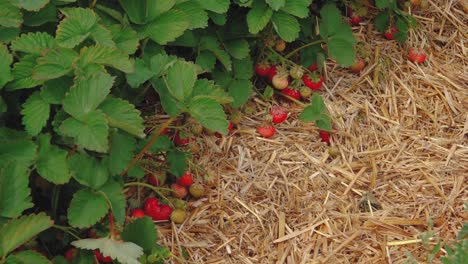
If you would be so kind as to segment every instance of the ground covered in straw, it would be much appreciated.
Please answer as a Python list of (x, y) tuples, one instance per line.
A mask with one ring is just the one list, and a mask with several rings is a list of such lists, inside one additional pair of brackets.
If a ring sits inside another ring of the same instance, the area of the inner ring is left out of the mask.
[[(403, 263), (412, 257), (419, 263), (426, 263), (429, 252), (437, 242), (445, 243), (454, 239), (468, 217), (464, 207), (468, 197), (467, 183), (468, 167), (468, 109), (467, 40), (466, 11), (461, 2), (429, 0), (429, 9), (414, 11), (420, 27), (410, 33), (408, 44), (401, 46), (392, 41), (387, 41), (367, 23), (355, 28), (355, 33), (371, 52), (373, 58), (359, 77), (330, 62), (326, 69), (326, 88), (321, 91), (336, 127), (330, 147), (320, 141), (315, 126), (297, 121), (299, 106), (281, 100), (277, 102), (289, 107), (291, 114), (286, 123), (280, 125), (274, 139), (262, 139), (255, 134), (255, 128), (263, 119), (265, 103), (254, 100), (259, 114), (245, 117), (234, 134), (221, 139), (208, 135), (198, 162), (213, 171), (217, 179), (217, 187), (210, 190), (207, 197), (192, 203), (189, 217), (183, 225), (162, 224), (159, 229), (161, 242), (170, 248), (176, 254), (180, 254), (182, 246), (187, 250), (190, 261), (196, 263)], [(427, 63), (419, 66), (407, 61), (407, 49), (412, 46), (423, 47), (428, 54)]]

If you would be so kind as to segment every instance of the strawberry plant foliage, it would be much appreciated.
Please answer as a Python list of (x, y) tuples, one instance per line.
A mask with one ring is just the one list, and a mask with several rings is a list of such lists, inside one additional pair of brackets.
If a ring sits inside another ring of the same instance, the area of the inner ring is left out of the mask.
[[(182, 115), (189, 117), (205, 128), (227, 135), (229, 125), (225, 109), (239, 108), (248, 101), (254, 90), (253, 77), (255, 56), (268, 50), (263, 40), (274, 38), (296, 43), (299, 52), (290, 55), (304, 64), (315, 62), (320, 64), (329, 57), (346, 66), (353, 62), (355, 41), (349, 26), (343, 22), (340, 12), (332, 1), (318, 4), (319, 17), (310, 12), (312, 0), (255, 0), (133, 1), (37, 0), (2, 0), (0, 6), (0, 137), (0, 261), (42, 263), (43, 258), (29, 251), (10, 253), (13, 249), (52, 225), (52, 221), (64, 226), (55, 233), (71, 232), (85, 238), (79, 230), (105, 222), (104, 217), (109, 213), (119, 226), (126, 226), (126, 203), (123, 188), (125, 182), (143, 178), (147, 169), (141, 160), (142, 149), (165, 160), (164, 170), (178, 178), (187, 171), (190, 154), (173, 144), (169, 136), (146, 135), (142, 110), (142, 104), (161, 105), (165, 113), (174, 119)], [(169, 256), (167, 252), (154, 246), (156, 237), (143, 241), (132, 232), (150, 233), (154, 227), (148, 219), (136, 222), (124, 230), (122, 237), (125, 241), (115, 240), (112, 236), (93, 241), (79, 240), (75, 245), (86, 249), (97, 249), (122, 263), (135, 263), (144, 249), (150, 259), (161, 261)], [(320, 96), (315, 94), (301, 116), (301, 120), (316, 123), (319, 128), (330, 131), (330, 120)], [(63, 245), (43, 250), (57, 256), (68, 246), (68, 240)], [(91, 251), (80, 251), (77, 258), (85, 262), (94, 259)], [(143, 100), (149, 91), (158, 95), (149, 103)], [(18, 230), (27, 230), (19, 237), (4, 239)], [(44, 214), (28, 215), (29, 211), (50, 213), (50, 218)], [(268, 88), (266, 94), (274, 94)]]

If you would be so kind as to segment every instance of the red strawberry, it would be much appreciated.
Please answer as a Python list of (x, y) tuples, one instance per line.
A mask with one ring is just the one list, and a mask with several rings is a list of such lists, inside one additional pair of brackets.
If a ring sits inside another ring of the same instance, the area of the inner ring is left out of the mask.
[(270, 81), (270, 83), (275, 75), (276, 75), (277, 71), (277, 67), (278, 66), (274, 65), (270, 68), (270, 70), (268, 74), (268, 78)]
[(269, 138), (273, 136), (275, 134), (276, 130), (274, 126), (272, 125), (262, 125), (257, 128), (257, 132), (263, 137), (265, 138)]
[(157, 177), (156, 179), (156, 176), (152, 174), (148, 174), (147, 177), (148, 175), (148, 181), (151, 185), (156, 186), (160, 186), (161, 183)]
[(286, 120), (288, 115), (288, 111), (283, 108), (284, 107), (278, 106), (272, 106), (270, 109), (269, 113), (270, 113), (272, 120), (273, 123), (278, 124), (283, 122)]
[(234, 131), (234, 126), (232, 122), (230, 122), (228, 126), (228, 133), (232, 133), (233, 129)]
[(193, 184), (193, 180), (192, 175), (191, 173), (187, 171), (183, 176), (178, 179), (177, 183), (182, 186), (187, 187), (188, 187)]
[(304, 85), (308, 87), (313, 90), (317, 90), (322, 86), (323, 82), (323, 78), (322, 76), (318, 77), (315, 75), (305, 74), (302, 78)]
[(73, 260), (75, 258), (77, 251), (77, 249), (75, 248), (71, 248), (67, 250), (64, 255), (64, 258), (68, 260)]
[(366, 64), (364, 60), (360, 58), (357, 58), (354, 63), (350, 66), (350, 69), (353, 73), (358, 74), (364, 69), (365, 65)]
[(422, 49), (418, 48), (411, 48), (409, 51), (409, 59), (413, 62), (419, 64), (424, 63), (424, 62), (426, 59), (426, 55)]
[(313, 72), (314, 71), (318, 69), (318, 67), (317, 63), (315, 63), (311, 65), (308, 67), (308, 70)]
[(262, 77), (265, 77), (269, 75), (271, 68), (268, 64), (264, 63), (260, 63), (256, 65), (255, 66), (255, 70), (256, 74)]
[(169, 205), (160, 205), (158, 213), (153, 217), (153, 220), (169, 220), (171, 215), (172, 209)]
[(358, 16), (351, 16), (349, 22), (349, 23), (351, 26), (355, 26), (359, 25), (362, 21), (362, 18)]
[(389, 40), (394, 40), (394, 34), (398, 32), (398, 29), (394, 27), (389, 27), (384, 33), (385, 38)]
[(323, 130), (319, 130), (319, 134), (322, 141), (328, 143), (326, 144), (330, 145), (330, 133), (327, 131)]
[(190, 140), (195, 140), (193, 137), (192, 139), (185, 134), (185, 133), (178, 131), (176, 131), (174, 135), (174, 140), (173, 140), (176, 146), (184, 146), (189, 144)]
[(159, 210), (159, 201), (155, 198), (153, 197), (151, 197), (147, 199), (144, 205), (144, 210), (145, 214), (151, 217)]
[(112, 258), (109, 256), (104, 257), (99, 250), (94, 250), (94, 253), (95, 255), (98, 260), (99, 261), (103, 263), (108, 263), (112, 262)]
[(297, 90), (289, 88), (284, 88), (286, 89), (281, 90), (282, 93), (295, 99), (299, 100), (301, 96), (300, 92)]
[(137, 218), (141, 218), (145, 216), (145, 212), (143, 210), (139, 209), (134, 209), (131, 214), (133, 216), (131, 217)]
[(187, 196), (188, 192), (187, 188), (183, 186), (176, 183), (175, 183), (171, 185), (171, 189), (173, 190), (172, 195), (177, 198), (185, 198), (183, 197)]
[(167, 127), (165, 128), (161, 131), (161, 135), (167, 135), (169, 133), (169, 129)]

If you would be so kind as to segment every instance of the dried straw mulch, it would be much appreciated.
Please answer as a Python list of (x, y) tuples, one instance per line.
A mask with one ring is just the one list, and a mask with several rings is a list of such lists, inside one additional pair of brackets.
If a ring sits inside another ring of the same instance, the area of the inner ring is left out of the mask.
[[(327, 65), (327, 87), (322, 92), (337, 129), (330, 148), (320, 141), (314, 124), (301, 124), (296, 118), (301, 109), (290, 104), (291, 115), (286, 123), (279, 126), (277, 135), (271, 140), (259, 138), (254, 129), (262, 120), (266, 104), (256, 100), (259, 114), (245, 118), (234, 135), (218, 140), (214, 137), (206, 137), (206, 147), (198, 162), (215, 172), (219, 184), (210, 191), (207, 197), (192, 203), (190, 216), (183, 225), (160, 224), (161, 241), (177, 255), (184, 246), (189, 254), (190, 263), (405, 263), (410, 252), (419, 263), (427, 263), (427, 254), (437, 242), (446, 243), (454, 238), (468, 217), (464, 207), (468, 197), (467, 183), (468, 169), (468, 124), (467, 25), (468, 17), (462, 3), (453, 0), (439, 1), (429, 0), (429, 9), (413, 11), (421, 26), (411, 33), (408, 43), (403, 47), (385, 40), (371, 26), (364, 24), (355, 30), (359, 39), (363, 41), (372, 52), (371, 62), (360, 76), (353, 75), (347, 70), (332, 64)], [(424, 47), (428, 54), (427, 63), (419, 66), (407, 61), (407, 49), (412, 46)], [(422, 241), (431, 232), (430, 239)]]

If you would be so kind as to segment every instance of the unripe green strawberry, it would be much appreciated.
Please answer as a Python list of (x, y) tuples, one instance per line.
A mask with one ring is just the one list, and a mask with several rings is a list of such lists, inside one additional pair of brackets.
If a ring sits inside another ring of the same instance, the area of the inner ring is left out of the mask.
[(184, 210), (180, 209), (176, 209), (174, 210), (173, 210), (170, 217), (171, 221), (177, 224), (180, 224), (184, 222), (186, 217), (186, 212)]
[(192, 196), (196, 198), (199, 198), (205, 195), (205, 189), (203, 185), (199, 183), (195, 183), (190, 186), (189, 191)]
[(210, 187), (214, 187), (217, 186), (217, 181), (215, 176), (210, 172), (206, 172), (206, 173), (203, 177), (203, 181), (206, 185)]
[(292, 78), (295, 79), (301, 79), (304, 73), (304, 71), (301, 66), (297, 66), (297, 65), (291, 68), (289, 73)]
[(177, 209), (181, 209), (185, 210), (187, 208), (187, 204), (184, 200), (173, 198), (168, 198), (170, 202), (176, 210)]
[(190, 130), (193, 134), (198, 136), (199, 135), (203, 132), (203, 126), (194, 119), (192, 118), (190, 118), (189, 121), (189, 128)]
[(302, 86), (300, 89), (300, 94), (302, 98), (306, 99), (310, 98), (310, 97), (312, 94), (312, 90), (309, 88), (305, 86)]

